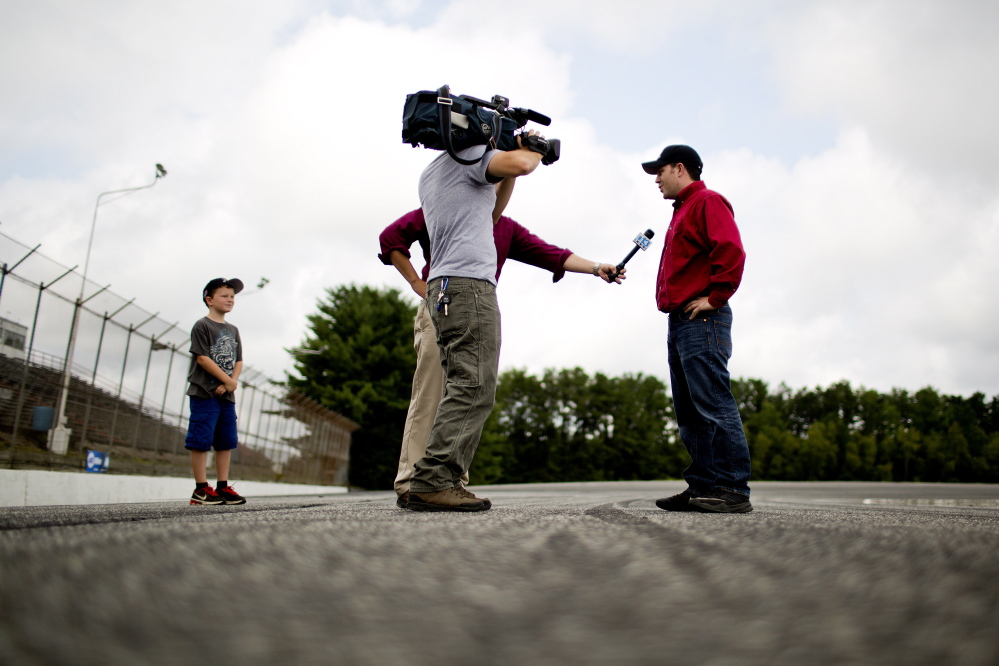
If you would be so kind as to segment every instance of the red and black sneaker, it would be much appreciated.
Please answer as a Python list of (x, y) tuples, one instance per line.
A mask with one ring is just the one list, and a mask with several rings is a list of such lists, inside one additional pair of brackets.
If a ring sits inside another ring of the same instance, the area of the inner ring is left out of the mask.
[(200, 489), (195, 489), (190, 500), (190, 505), (217, 505), (226, 503), (226, 500), (214, 489), (210, 486), (206, 486)]
[(228, 485), (223, 488), (216, 491), (218, 495), (222, 498), (224, 503), (228, 505), (245, 504), (246, 500), (244, 497), (239, 495), (231, 485)]

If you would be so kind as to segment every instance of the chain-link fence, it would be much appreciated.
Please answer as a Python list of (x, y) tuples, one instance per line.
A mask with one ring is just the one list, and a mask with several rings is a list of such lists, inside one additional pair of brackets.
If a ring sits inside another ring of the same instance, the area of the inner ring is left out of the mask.
[[(85, 464), (87, 450), (108, 454), (111, 472), (152, 475), (190, 476), (190, 456), (184, 448), (189, 412), (186, 379), (190, 360), (188, 331), (177, 323), (168, 322), (89, 280), (81, 291), (83, 277), (79, 274), (0, 232), (0, 467), (80, 468)], [(357, 425), (245, 365), (236, 404), (240, 445), (232, 457), (232, 478), (347, 486), (350, 438)], [(68, 445), (61, 445), (55, 434), (61, 412), (69, 432)], [(67, 383), (66, 360), (72, 345), (72, 362)], [(70, 343), (75, 328), (75, 346)]]

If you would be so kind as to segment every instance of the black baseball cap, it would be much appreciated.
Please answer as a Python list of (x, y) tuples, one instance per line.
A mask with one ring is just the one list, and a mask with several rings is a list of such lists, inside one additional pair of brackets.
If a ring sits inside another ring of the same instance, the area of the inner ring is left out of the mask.
[(233, 289), (235, 294), (237, 294), (243, 290), (244, 286), (241, 280), (235, 278), (231, 279), (221, 278), (221, 277), (210, 280), (205, 287), (203, 291), (202, 301), (219, 288), (224, 287), (229, 287)]
[(684, 145), (670, 145), (665, 148), (657, 160), (643, 163), (642, 166), (646, 173), (652, 175), (656, 175), (661, 167), (668, 164), (673, 164), (682, 163), (691, 172), (696, 171), (698, 175), (703, 167), (701, 159), (696, 151), (691, 147)]

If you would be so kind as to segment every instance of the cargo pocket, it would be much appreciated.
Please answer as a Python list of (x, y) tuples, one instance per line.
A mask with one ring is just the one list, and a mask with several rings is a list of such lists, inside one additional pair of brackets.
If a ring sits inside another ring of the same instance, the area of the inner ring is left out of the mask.
[(447, 365), (447, 381), (458, 386), (476, 386), (480, 385), (479, 366), (479, 354), (474, 295), (470, 290), (449, 289), (448, 293), (452, 296), (448, 316), (444, 315), (443, 311), (433, 313), (441, 344), (444, 349)]

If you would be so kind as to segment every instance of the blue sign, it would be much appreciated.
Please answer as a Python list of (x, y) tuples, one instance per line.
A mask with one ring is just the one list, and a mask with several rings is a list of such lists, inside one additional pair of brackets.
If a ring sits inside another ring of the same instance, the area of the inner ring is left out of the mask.
[(87, 450), (86, 467), (87, 472), (103, 473), (108, 471), (109, 459), (109, 454), (91, 450)]

